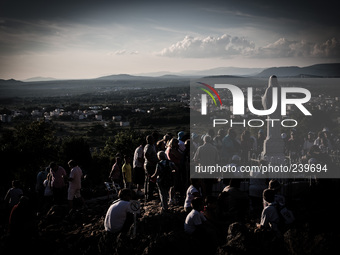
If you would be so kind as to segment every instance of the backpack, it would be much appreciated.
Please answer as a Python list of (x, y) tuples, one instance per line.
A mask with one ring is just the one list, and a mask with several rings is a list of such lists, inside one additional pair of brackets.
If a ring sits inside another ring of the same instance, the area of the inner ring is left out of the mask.
[(164, 187), (169, 188), (174, 185), (172, 173), (172, 170), (170, 166), (170, 162), (169, 160), (165, 160), (165, 164), (164, 166), (163, 162), (159, 162), (157, 167), (159, 167), (159, 171), (157, 181), (160, 186)]
[(283, 219), (285, 224), (288, 225), (293, 223), (295, 219), (293, 212), (290, 210), (286, 208), (288, 207), (284, 207), (279, 210), (279, 213), (280, 215)]
[(281, 206), (277, 204), (276, 207), (277, 210), (279, 215), (280, 221), (283, 224), (288, 225), (292, 224), (295, 220), (294, 213), (285, 206)]

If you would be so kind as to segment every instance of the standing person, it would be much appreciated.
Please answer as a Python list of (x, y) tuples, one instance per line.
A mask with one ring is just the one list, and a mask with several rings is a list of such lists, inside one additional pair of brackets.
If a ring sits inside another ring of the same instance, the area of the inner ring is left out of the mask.
[(261, 154), (263, 150), (264, 140), (265, 142), (266, 137), (265, 133), (263, 129), (261, 129), (258, 131), (257, 142), (257, 154)]
[(141, 190), (144, 184), (145, 175), (143, 167), (144, 163), (144, 154), (143, 149), (144, 151), (145, 142), (144, 142), (138, 147), (137, 147), (134, 153), (133, 164), (133, 181), (135, 185), (136, 183), (137, 189), (137, 196), (143, 195)]
[(216, 165), (216, 164), (218, 161), (218, 152), (216, 148), (211, 142), (212, 142), (212, 138), (208, 135), (207, 135), (203, 137), (204, 143), (204, 144), (198, 147), (198, 148), (194, 156), (193, 160), (199, 163), (200, 163), (201, 166), (209, 166)]
[(49, 169), (45, 167), (41, 167), (40, 170), (37, 175), (36, 182), (36, 187), (35, 187), (37, 195), (38, 201), (38, 213), (41, 209), (43, 204), (45, 187), (44, 188), (44, 184), (43, 184), (46, 178), (47, 178), (48, 172)]
[(236, 139), (237, 134), (233, 128), (229, 128), (228, 130), (228, 134), (223, 138), (222, 142), (222, 146), (223, 154), (222, 163), (226, 163), (224, 164), (230, 163), (230, 161), (233, 155), (238, 154), (240, 149), (240, 145), (238, 141)]
[[(285, 198), (283, 194), (281, 192), (281, 185), (279, 181), (275, 179), (273, 179), (269, 181), (268, 189), (274, 190), (275, 191), (274, 196), (274, 201), (278, 207), (282, 208), (285, 207)], [(268, 206), (268, 202), (267, 204), (264, 200), (263, 202), (263, 206), (265, 207)]]
[(266, 203), (266, 207), (263, 210), (261, 216), (261, 222), (256, 224), (257, 228), (267, 228), (273, 231), (273, 235), (274, 233), (278, 238), (281, 234), (279, 228), (279, 223), (280, 221), (278, 212), (275, 203), (275, 191), (271, 189), (265, 189), (263, 192), (263, 199)]
[(51, 183), (53, 191), (54, 202), (56, 203), (60, 203), (64, 200), (65, 188), (66, 187), (65, 182), (67, 178), (67, 175), (65, 170), (63, 167), (59, 166), (54, 162), (51, 162), (50, 165), (50, 174), (52, 175), (52, 179)]
[(202, 198), (200, 197), (195, 197), (191, 202), (190, 208), (192, 208), (192, 209), (188, 215), (187, 215), (185, 220), (184, 227), (185, 232), (196, 237), (200, 237), (201, 240), (202, 236), (201, 236), (205, 231), (201, 228), (205, 225), (203, 225), (206, 221), (206, 219), (204, 215), (201, 211), (203, 211), (204, 207), (204, 203)]
[(177, 138), (179, 142), (178, 144), (179, 146), (179, 152), (183, 153), (185, 149), (185, 145), (183, 140), (185, 136), (185, 132), (184, 131), (180, 131), (178, 134), (178, 138)]
[(7, 202), (8, 206), (9, 212), (11, 212), (12, 208), (19, 203), (20, 198), (23, 196), (23, 192), (21, 188), (20, 187), (20, 182), (17, 180), (13, 180), (12, 183), (12, 188), (9, 189), (6, 194), (4, 200)]
[(240, 143), (241, 151), (241, 158), (243, 162), (244, 163), (248, 163), (250, 151), (251, 151), (253, 147), (253, 143), (254, 143), (250, 136), (250, 132), (247, 130), (245, 130), (241, 135), (241, 145)]
[(122, 164), (122, 159), (118, 156), (116, 156), (115, 161), (115, 162), (112, 167), (111, 171), (109, 175), (109, 177), (111, 180), (114, 187), (117, 183), (120, 187), (121, 181), (121, 174), (122, 168), (121, 170)]
[(123, 178), (124, 188), (131, 189), (132, 177), (132, 171), (130, 161), (130, 157), (128, 155), (124, 155), (124, 163), (122, 167), (122, 174)]
[(166, 150), (166, 146), (171, 137), (169, 134), (165, 134), (167, 135), (164, 135), (163, 139), (159, 140), (157, 143), (157, 151), (164, 151)]
[[(267, 187), (268, 180), (265, 178), (261, 178), (264, 176), (260, 173), (255, 171), (250, 173), (251, 178), (249, 180), (249, 193), (250, 205), (250, 209), (253, 215), (257, 216), (260, 215), (263, 208), (263, 202), (262, 198), (263, 192)], [(263, 165), (268, 165), (268, 162), (262, 159), (259, 163), (260, 168)]]
[[(175, 172), (174, 185), (174, 191), (184, 193), (184, 190), (181, 190), (183, 187), (182, 183), (185, 181), (181, 179), (183, 170), (184, 171), (181, 164), (182, 162), (183, 155), (180, 151), (179, 146), (179, 140), (175, 138), (172, 138), (169, 142), (167, 148), (165, 152), (169, 160), (173, 162), (176, 166), (178, 170)], [(176, 203), (178, 202), (174, 199), (175, 200), (170, 200), (171, 203)]]
[(240, 186), (242, 179), (238, 178), (233, 178), (235, 179), (231, 179), (229, 185), (224, 188), (222, 192), (228, 192), (228, 196), (229, 216), (232, 221), (233, 222), (237, 221), (241, 222), (245, 220), (247, 215), (248, 215), (249, 209), (249, 198), (248, 193), (240, 189)]
[[(212, 143), (212, 139), (210, 135), (205, 135), (203, 139), (205, 143), (201, 146), (199, 146), (195, 154), (193, 159), (194, 161), (199, 163), (201, 167), (207, 169), (208, 167), (216, 165), (218, 163), (219, 157), (218, 152), (216, 148)], [(205, 187), (204, 191), (204, 195), (211, 194), (214, 180), (212, 179), (205, 179), (204, 182), (204, 187)]]
[(144, 148), (144, 155), (145, 163), (144, 161), (145, 178), (145, 182), (144, 186), (145, 192), (145, 199), (148, 200), (152, 200), (153, 198), (153, 191), (156, 185), (155, 180), (151, 179), (150, 177), (154, 174), (158, 160), (157, 155), (154, 144), (154, 137), (150, 135), (149, 134), (146, 138), (146, 142), (147, 142), (146, 146)]
[(225, 135), (225, 130), (223, 129), (219, 129), (216, 136), (213, 139), (213, 143), (215, 146), (218, 152), (219, 158), (221, 160), (223, 154), (222, 147), (223, 146), (222, 141), (226, 134)]
[(53, 192), (51, 184), (52, 178), (51, 174), (49, 172), (46, 178), (43, 183), (44, 187), (45, 187), (44, 192), (44, 207), (48, 208), (50, 206), (53, 199)]
[(191, 184), (188, 188), (186, 194), (186, 196), (184, 204), (184, 208), (185, 212), (189, 213), (192, 209), (191, 204), (192, 200), (196, 197), (200, 197), (202, 196), (201, 191), (201, 180), (199, 179), (191, 179)]
[(303, 150), (302, 155), (304, 155), (305, 156), (310, 149), (314, 144), (315, 138), (315, 136), (313, 132), (309, 131), (307, 136), (307, 140), (306, 138), (303, 145)]
[(71, 169), (70, 175), (68, 180), (69, 180), (68, 198), (69, 206), (70, 209), (73, 209), (73, 200), (75, 197), (81, 199), (84, 205), (84, 201), (82, 198), (80, 193), (81, 187), (81, 180), (83, 176), (83, 173), (81, 169), (78, 165), (74, 160), (70, 160), (68, 163), (68, 164)]
[(295, 162), (297, 161), (300, 155), (301, 150), (301, 146), (299, 140), (297, 139), (296, 132), (292, 130), (291, 132), (291, 136), (287, 143), (287, 150), (292, 161)]
[(183, 172), (184, 180), (182, 184), (183, 187), (187, 187), (191, 184), (189, 183), (190, 179), (190, 163), (191, 159), (190, 148), (190, 139), (187, 139), (185, 142), (186, 149), (185, 150), (183, 154), (183, 163), (184, 161)]
[(199, 254), (215, 254), (217, 246), (216, 241), (216, 236), (214, 236), (214, 233), (208, 223), (206, 218), (202, 212), (204, 208), (204, 200), (200, 197), (195, 197), (191, 202), (192, 209), (186, 217), (184, 224), (184, 231), (193, 238), (196, 242), (198, 246)]
[[(175, 163), (178, 168), (180, 167), (182, 156), (182, 154), (179, 149), (179, 140), (175, 138), (172, 138), (168, 143), (167, 148), (165, 152), (169, 160), (170, 160)], [(185, 148), (185, 145), (184, 146)]]
[(192, 133), (191, 136), (192, 148), (193, 148), (190, 152), (190, 158), (194, 158), (193, 157), (196, 151), (201, 144), (201, 140), (199, 136), (195, 133)]
[[(33, 249), (32, 238), (37, 229), (36, 230), (35, 220), (31, 204), (27, 196), (22, 196), (19, 201), (12, 209), (9, 218), (8, 232), (9, 234), (9, 241), (8, 245), (11, 252), (10, 254), (24, 254), (28, 251)], [(2, 252), (7, 250), (5, 249), (0, 251)]]
[(173, 178), (173, 171), (176, 171), (177, 168), (175, 164), (166, 158), (166, 155), (164, 151), (161, 151), (157, 153), (158, 159), (160, 160), (157, 164), (155, 173), (154, 174), (151, 178), (157, 177), (157, 184), (161, 201), (162, 207), (162, 211), (167, 211), (168, 209), (168, 203), (169, 193), (171, 194), (170, 197), (171, 200), (173, 195), (172, 192), (174, 183)]
[(43, 196), (44, 192), (44, 187), (43, 183), (44, 181), (47, 177), (49, 168), (43, 167), (41, 167), (40, 170), (37, 175), (36, 182), (36, 191), (38, 194), (39, 195)]

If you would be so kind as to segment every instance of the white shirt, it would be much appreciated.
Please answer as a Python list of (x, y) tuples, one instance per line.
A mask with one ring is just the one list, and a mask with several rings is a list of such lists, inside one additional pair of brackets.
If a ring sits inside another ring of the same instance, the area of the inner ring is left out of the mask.
[(113, 233), (118, 232), (121, 230), (125, 222), (127, 215), (128, 212), (132, 212), (129, 201), (119, 200), (117, 200), (110, 206), (106, 214), (106, 216), (104, 222), (104, 226), (105, 230)]
[(138, 158), (144, 159), (144, 155), (143, 146), (138, 146), (140, 147), (137, 147), (134, 153), (133, 166), (133, 168), (139, 167), (143, 167), (143, 163), (138, 160)]
[(279, 216), (274, 204), (270, 204), (264, 208), (262, 212), (261, 218), (261, 222), (260, 224), (265, 227), (269, 227), (268, 226), (273, 230), (277, 232), (278, 230), (279, 232), (278, 226), (279, 220)]
[(73, 180), (69, 182), (69, 188), (72, 189), (81, 189), (81, 179), (83, 174), (81, 168), (78, 166), (77, 166), (73, 168), (72, 167), (69, 178), (72, 178)]
[(201, 225), (206, 219), (204, 215), (200, 212), (194, 209), (187, 215), (187, 216), (185, 220), (184, 227), (185, 232), (189, 234), (191, 234), (196, 230), (196, 226), (199, 225)]
[(191, 202), (194, 198), (194, 195), (193, 194), (197, 192), (198, 193), (200, 193), (199, 190), (198, 190), (192, 185), (190, 185), (187, 190), (186, 194), (186, 198), (184, 204), (184, 208), (191, 207)]

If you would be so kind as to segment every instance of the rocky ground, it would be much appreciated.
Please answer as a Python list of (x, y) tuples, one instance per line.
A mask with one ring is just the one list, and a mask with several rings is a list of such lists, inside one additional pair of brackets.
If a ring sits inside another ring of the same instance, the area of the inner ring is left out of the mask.
[(54, 206), (45, 214), (39, 217), (37, 221), (37, 231), (23, 240), (17, 240), (9, 245), (5, 236), (1, 237), (0, 249), (2, 254), (14, 254), (13, 250), (18, 249), (25, 252), (31, 251), (35, 254), (102, 254), (230, 254), (244, 254), (261, 252), (263, 254), (329, 254), (335, 248), (340, 239), (338, 214), (335, 206), (340, 203), (331, 196), (325, 197), (325, 194), (318, 189), (310, 192), (303, 202), (299, 201), (292, 205), (297, 218), (296, 223), (288, 228), (284, 235), (282, 242), (275, 242), (263, 232), (255, 231), (255, 220), (250, 219), (244, 223), (235, 222), (226, 227), (224, 232), (212, 231), (210, 236), (203, 240), (195, 240), (184, 233), (183, 224), (186, 216), (182, 204), (175, 206), (170, 206), (169, 212), (161, 213), (159, 201), (155, 200), (147, 203), (141, 203), (141, 214), (137, 217), (136, 233), (133, 237), (133, 226), (126, 232), (115, 235), (108, 235), (103, 228), (103, 221), (107, 210), (112, 200), (108, 200), (107, 197), (96, 198), (86, 201), (87, 207), (69, 212), (66, 205)]

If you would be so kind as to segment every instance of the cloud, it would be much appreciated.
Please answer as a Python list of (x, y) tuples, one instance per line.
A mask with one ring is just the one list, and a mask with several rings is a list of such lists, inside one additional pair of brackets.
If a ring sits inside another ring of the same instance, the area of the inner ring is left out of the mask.
[(168, 57), (191, 58), (230, 58), (238, 56), (254, 58), (289, 58), (300, 57), (323, 58), (340, 58), (340, 42), (337, 38), (333, 38), (321, 43), (311, 42), (304, 40), (290, 40), (285, 38), (281, 38), (274, 42), (261, 47), (256, 47), (255, 43), (243, 37), (240, 37), (223, 34), (222, 36), (218, 37), (209, 36), (205, 38), (187, 36), (182, 40), (162, 50), (158, 55)]
[(113, 55), (125, 55), (127, 51), (125, 49), (123, 50), (118, 50), (113, 53)]
[(312, 42), (308, 42), (304, 40), (297, 41), (293, 40), (289, 40), (285, 38), (281, 38), (273, 43), (267, 45), (263, 47), (259, 47), (254, 57), (267, 58), (276, 58), (297, 57), (301, 57), (332, 58), (336, 58), (340, 57), (340, 42), (335, 38), (330, 39), (325, 42), (319, 43)]
[(112, 52), (110, 52), (106, 55), (112, 56), (117, 55), (115, 56), (128, 55), (138, 55), (139, 53), (139, 52), (135, 50), (131, 51), (129, 51), (125, 49), (121, 50), (119, 50)]
[(241, 37), (235, 37), (225, 34), (221, 35), (223, 36), (217, 37), (209, 36), (205, 38), (194, 37), (190, 36), (186, 36), (183, 40), (176, 43), (167, 48), (164, 48), (158, 55), (162, 56), (173, 57), (193, 58), (218, 57), (228, 57), (236, 55), (247, 55), (252, 54), (255, 48), (255, 44), (245, 38)]
[(340, 43), (338, 39), (337, 38), (333, 38), (321, 44), (318, 44), (314, 45), (312, 54), (316, 56), (331, 57), (340, 57)]

